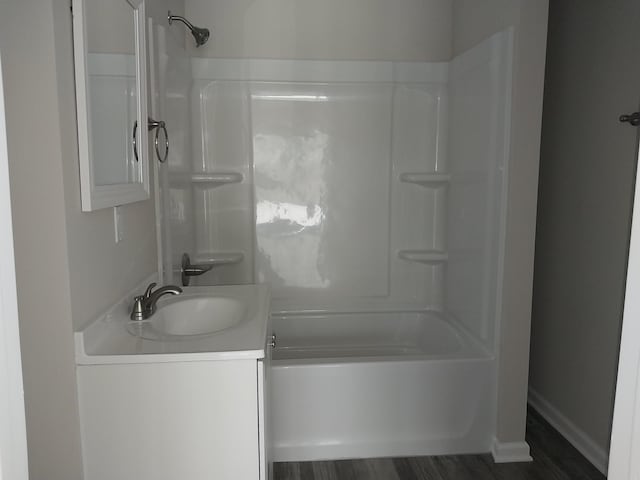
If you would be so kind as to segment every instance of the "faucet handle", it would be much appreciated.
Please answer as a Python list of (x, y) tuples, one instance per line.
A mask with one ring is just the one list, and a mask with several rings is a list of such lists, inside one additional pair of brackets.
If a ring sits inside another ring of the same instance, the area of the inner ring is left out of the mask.
[(153, 283), (150, 283), (148, 287), (147, 287), (143, 296), (145, 299), (149, 299), (151, 295), (153, 290), (156, 287), (157, 283), (155, 282), (151, 282)]
[(130, 316), (130, 320), (140, 320), (144, 319), (144, 308), (145, 297), (143, 295), (134, 297), (134, 304)]

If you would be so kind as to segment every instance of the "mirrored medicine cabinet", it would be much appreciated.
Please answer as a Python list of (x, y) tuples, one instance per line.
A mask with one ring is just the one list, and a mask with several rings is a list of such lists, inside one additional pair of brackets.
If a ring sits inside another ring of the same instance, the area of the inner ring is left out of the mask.
[(145, 24), (145, 0), (73, 0), (73, 31), (82, 211), (89, 211), (141, 201), (149, 198), (148, 130), (137, 125), (147, 125), (147, 102)]

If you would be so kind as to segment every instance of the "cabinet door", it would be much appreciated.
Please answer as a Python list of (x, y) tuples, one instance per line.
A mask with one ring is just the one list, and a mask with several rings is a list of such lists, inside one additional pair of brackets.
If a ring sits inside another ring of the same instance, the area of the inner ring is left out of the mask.
[(258, 444), (258, 424), (256, 404), (256, 360), (117, 365), (78, 366), (78, 381), (85, 480), (257, 480), (259, 469)]

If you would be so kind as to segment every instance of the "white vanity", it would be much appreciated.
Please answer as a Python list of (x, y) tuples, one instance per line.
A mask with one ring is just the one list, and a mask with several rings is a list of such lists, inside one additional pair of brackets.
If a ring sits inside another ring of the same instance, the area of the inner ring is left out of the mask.
[[(242, 285), (211, 287), (187, 287), (181, 295), (160, 300), (156, 313), (145, 326), (129, 321), (129, 301), (124, 301), (76, 334), (76, 358), (85, 480), (259, 480), (271, 478), (267, 437), (267, 388), (272, 338), (269, 321), (269, 292), (265, 285)], [(215, 306), (221, 306), (220, 320), (222, 328), (215, 332), (188, 331), (184, 310), (203, 308), (202, 298), (224, 299)], [(185, 325), (168, 333), (161, 323), (170, 321), (165, 317), (179, 312)], [(229, 305), (241, 305), (240, 312)], [(241, 317), (229, 320), (229, 314)]]

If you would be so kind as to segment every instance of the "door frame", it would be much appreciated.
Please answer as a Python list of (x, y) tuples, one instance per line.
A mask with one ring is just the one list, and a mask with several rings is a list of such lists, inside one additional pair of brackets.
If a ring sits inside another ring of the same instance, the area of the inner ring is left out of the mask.
[(0, 467), (0, 480), (28, 480), (28, 469), (24, 401), (19, 334), (18, 313), (10, 193), (7, 141), (2, 74), (2, 53), (0, 49), (0, 393)]
[(636, 173), (636, 180), (626, 286), (623, 314), (623, 321), (614, 412), (608, 474), (609, 480), (640, 480), (640, 457), (637, 453), (640, 448), (640, 183)]

